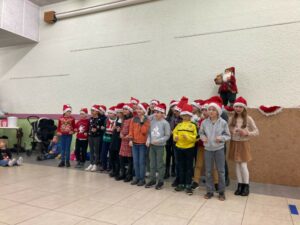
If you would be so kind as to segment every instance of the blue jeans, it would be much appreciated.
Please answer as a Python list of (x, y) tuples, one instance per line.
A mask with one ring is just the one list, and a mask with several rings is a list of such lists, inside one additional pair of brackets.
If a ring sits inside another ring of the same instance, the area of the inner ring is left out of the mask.
[(103, 169), (106, 170), (107, 170), (108, 166), (108, 154), (111, 143), (112, 142), (107, 142), (103, 141), (102, 143), (101, 158), (101, 164)]
[(0, 160), (0, 166), (4, 167), (7, 166), (8, 166), (8, 160)]
[(72, 135), (61, 135), (60, 139), (61, 143), (61, 160), (63, 161), (67, 160), (65, 161), (70, 161), (70, 148), (72, 140)]
[(135, 178), (138, 180), (144, 181), (145, 177), (145, 164), (147, 148), (145, 144), (134, 144), (132, 150), (133, 155), (133, 159), (135, 174)]

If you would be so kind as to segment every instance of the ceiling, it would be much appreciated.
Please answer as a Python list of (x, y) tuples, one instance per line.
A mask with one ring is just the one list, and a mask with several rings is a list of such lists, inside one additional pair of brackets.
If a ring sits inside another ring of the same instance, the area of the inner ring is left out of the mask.
[(36, 42), (26, 38), (12, 33), (2, 29), (0, 29), (0, 48), (3, 47), (11, 46), (15, 45), (26, 44), (32, 44), (36, 43)]
[(36, 4), (36, 5), (43, 6), (56, 3), (59, 2), (66, 1), (64, 0), (29, 0), (32, 2)]

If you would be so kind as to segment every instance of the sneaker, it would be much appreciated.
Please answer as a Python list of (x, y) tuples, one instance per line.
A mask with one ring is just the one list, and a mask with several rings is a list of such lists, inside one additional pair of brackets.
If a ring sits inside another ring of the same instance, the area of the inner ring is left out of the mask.
[(61, 161), (58, 166), (59, 167), (64, 167), (65, 166), (65, 162), (63, 161)]
[(21, 157), (20, 156), (16, 162), (18, 166), (22, 165), (23, 163), (23, 158)]
[(93, 166), (91, 163), (85, 170), (86, 171), (91, 171), (91, 170)]
[(152, 180), (148, 182), (145, 186), (145, 188), (150, 188), (156, 184), (156, 181)]
[(179, 192), (184, 191), (184, 185), (180, 184), (175, 188), (175, 191)]
[(92, 172), (98, 171), (97, 170), (97, 165), (95, 163), (90, 170)]
[(176, 178), (172, 184), (172, 187), (177, 187), (178, 185), (178, 180)]
[(127, 176), (124, 180), (124, 182), (129, 182), (133, 179), (132, 178), (131, 176)]
[(16, 159), (11, 159), (13, 160), (9, 160), (8, 165), (10, 167), (14, 166), (16, 163)]
[(67, 168), (70, 167), (70, 161), (66, 161), (66, 166)]
[(185, 190), (188, 195), (193, 195), (193, 188), (192, 190), (191, 186), (186, 187), (186, 190)]
[(193, 182), (191, 186), (192, 189), (194, 190), (198, 188), (199, 188), (199, 184), (197, 182)]
[(144, 181), (146, 180), (140, 180), (137, 184), (137, 186), (144, 186), (146, 182)]
[(163, 182), (158, 182), (156, 186), (155, 187), (156, 190), (161, 190), (164, 184)]
[(131, 185), (137, 185), (139, 183), (137, 179), (134, 179), (131, 183)]
[(219, 195), (218, 199), (221, 201), (225, 201), (226, 197), (225, 198), (225, 193), (224, 192), (220, 192)]
[(211, 199), (214, 195), (215, 194), (209, 192), (205, 194), (204, 197), (206, 199)]

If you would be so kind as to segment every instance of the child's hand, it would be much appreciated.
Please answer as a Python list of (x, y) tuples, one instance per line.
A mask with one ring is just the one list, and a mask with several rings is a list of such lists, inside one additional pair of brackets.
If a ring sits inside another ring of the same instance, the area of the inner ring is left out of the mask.
[(119, 127), (116, 127), (117, 132), (120, 132), (121, 128), (122, 127), (117, 126)]
[(146, 146), (149, 147), (150, 145), (150, 143), (148, 142), (146, 142)]
[(223, 138), (221, 136), (217, 136), (219, 137), (216, 137), (216, 143), (218, 143), (222, 142)]
[(175, 136), (174, 139), (175, 142), (179, 141), (178, 140), (178, 136)]
[(130, 148), (131, 147), (133, 146), (133, 142), (131, 140), (129, 143)]
[(85, 132), (84, 135), (87, 136), (89, 135)]
[(247, 130), (243, 129), (244, 130), (240, 130), (240, 135), (243, 136), (248, 136), (249, 134), (249, 132)]
[(120, 138), (123, 139), (124, 137), (124, 136), (121, 132), (120, 134)]
[(101, 130), (105, 130), (105, 127), (103, 126), (101, 126)]
[(202, 140), (204, 144), (207, 144), (208, 140), (208, 138), (207, 137), (203, 137)]
[(92, 128), (91, 130), (92, 132), (96, 132), (96, 128)]

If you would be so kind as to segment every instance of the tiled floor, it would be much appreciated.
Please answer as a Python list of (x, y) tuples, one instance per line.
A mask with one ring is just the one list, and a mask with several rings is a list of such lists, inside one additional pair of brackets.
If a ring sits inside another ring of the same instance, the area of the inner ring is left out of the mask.
[(26, 163), (22, 167), (0, 168), (0, 224), (41, 225), (103, 225), (116, 224), (163, 225), (167, 224), (174, 225), (182, 225), (186, 224), (199, 225), (288, 225), (300, 225), (300, 217), (291, 215), (287, 204), (295, 204), (300, 210), (300, 200), (298, 199), (251, 193), (250, 197), (235, 197), (232, 190), (227, 190), (227, 199), (224, 203), (215, 199), (207, 200), (203, 198), (205, 191), (203, 187), (195, 191), (194, 196), (188, 196), (183, 193), (175, 193), (167, 181), (165, 188), (159, 191), (142, 187), (133, 186), (123, 182), (118, 182), (104, 174), (87, 172), (70, 169)]

